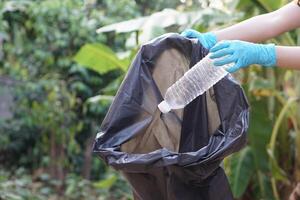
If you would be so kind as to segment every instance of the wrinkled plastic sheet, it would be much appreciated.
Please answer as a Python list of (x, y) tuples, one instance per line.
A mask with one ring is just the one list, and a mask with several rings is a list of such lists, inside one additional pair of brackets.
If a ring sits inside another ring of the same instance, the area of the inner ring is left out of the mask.
[(209, 52), (194, 40), (188, 39), (176, 34), (166, 34), (151, 41), (141, 47), (117, 93), (115, 98), (101, 126), (101, 130), (97, 135), (94, 145), (93, 151), (110, 166), (121, 171), (132, 187), (134, 198), (145, 200), (159, 199), (178, 200), (186, 199), (191, 200), (221, 200), (233, 199), (225, 173), (220, 164), (225, 157), (241, 149), (246, 144), (246, 132), (248, 128), (249, 107), (242, 88), (229, 74), (202, 95), (198, 97), (183, 109), (173, 111), (163, 115), (156, 106), (162, 101), (167, 88), (177, 80), (191, 67), (204, 57)]

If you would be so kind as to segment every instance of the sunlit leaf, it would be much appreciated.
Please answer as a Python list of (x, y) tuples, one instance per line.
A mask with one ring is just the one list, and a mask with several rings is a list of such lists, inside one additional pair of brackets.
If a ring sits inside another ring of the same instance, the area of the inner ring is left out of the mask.
[(89, 103), (96, 103), (100, 101), (113, 101), (114, 97), (113, 96), (103, 95), (96, 95), (98, 96), (91, 97), (86, 101)]
[(148, 27), (153, 25), (154, 24), (159, 27), (164, 28), (174, 25), (183, 25), (188, 23), (192, 18), (192, 16), (197, 16), (199, 12), (189, 12), (185, 13), (177, 11), (173, 9), (165, 9), (161, 11), (153, 13), (152, 15), (144, 17), (141, 17), (134, 19), (121, 22), (102, 27), (97, 30), (97, 33), (108, 32), (114, 31), (118, 33), (137, 31), (144, 29), (142, 28), (144, 27)]
[(112, 50), (108, 47), (102, 44), (85, 44), (79, 51), (76, 55), (75, 54), (74, 60), (80, 64), (86, 67), (96, 71), (100, 73), (100, 74), (105, 73), (112, 70), (119, 69), (126, 70), (127, 67), (129, 63), (128, 60), (122, 60), (118, 58)]
[(105, 179), (98, 182), (94, 183), (94, 187), (101, 189), (108, 189), (112, 187), (113, 185), (117, 180), (117, 176), (112, 174), (113, 175), (111, 175)]

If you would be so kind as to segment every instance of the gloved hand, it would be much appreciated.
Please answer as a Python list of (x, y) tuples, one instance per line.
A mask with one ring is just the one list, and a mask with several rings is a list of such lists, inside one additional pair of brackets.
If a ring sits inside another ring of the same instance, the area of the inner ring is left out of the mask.
[(213, 47), (217, 42), (217, 40), (216, 35), (210, 32), (206, 33), (201, 33), (192, 29), (187, 29), (180, 34), (183, 36), (189, 38), (197, 38), (200, 43), (206, 48), (209, 49)]
[(252, 64), (257, 64), (267, 66), (274, 66), (276, 63), (276, 52), (274, 44), (266, 44), (268, 45), (261, 44), (257, 44), (236, 40), (221, 41), (214, 46), (214, 47), (210, 49), (211, 54), (210, 59), (216, 59), (213, 64), (216, 66), (222, 66), (227, 64), (234, 63), (234, 65), (226, 69), (230, 73), (237, 71), (238, 69), (246, 67)]

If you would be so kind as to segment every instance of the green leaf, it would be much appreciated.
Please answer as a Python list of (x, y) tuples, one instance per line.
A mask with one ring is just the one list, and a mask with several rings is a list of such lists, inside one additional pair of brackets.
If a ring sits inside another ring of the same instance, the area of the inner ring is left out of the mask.
[(290, 107), (297, 101), (297, 98), (292, 98), (291, 96), (284, 105), (279, 114), (275, 122), (271, 137), (270, 142), (267, 149), (269, 157), (269, 160), (271, 164), (272, 180), (271, 178), (273, 193), (275, 198), (279, 200), (279, 194), (277, 190), (276, 181), (276, 180), (280, 180), (284, 181), (288, 183), (288, 179), (286, 174), (279, 166), (277, 161), (275, 157), (275, 149), (277, 137), (279, 133), (279, 129), (282, 123), (284, 118), (289, 112)]
[(284, 170), (280, 168), (276, 159), (273, 152), (272, 152), (270, 148), (268, 148), (267, 151), (270, 158), (271, 166), (272, 177), (276, 179), (277, 180), (286, 181), (284, 182), (289, 183), (289, 181), (287, 175)]
[(197, 11), (183, 12), (168, 8), (161, 11), (157, 12), (145, 17), (138, 17), (138, 18), (120, 22), (101, 27), (97, 31), (97, 33), (112, 32), (120, 33), (133, 32), (141, 32), (138, 36), (138, 41), (140, 45), (166, 32), (177, 32), (179, 27), (183, 28), (187, 28), (193, 26), (196, 22), (199, 24), (203, 24), (212, 26), (216, 24), (231, 21), (242, 15), (236, 12), (229, 14), (219, 10), (208, 8)]
[(266, 147), (270, 139), (271, 134), (272, 130), (272, 122), (269, 117), (268, 114), (267, 98), (262, 98), (259, 100), (255, 100), (255, 97), (249, 95), (250, 104), (252, 107), (250, 118), (250, 124), (248, 132), (249, 140), (249, 144), (252, 150), (253, 155), (256, 174), (255, 178), (259, 181), (254, 181), (254, 186), (256, 187), (258, 192), (258, 196), (262, 199), (269, 199), (267, 198), (272, 192), (270, 182), (263, 180), (264, 174), (270, 173), (268, 162), (266, 162), (268, 159), (268, 155), (266, 151)]
[(129, 20), (116, 23), (115, 23), (105, 26), (102, 27), (97, 30), (97, 33), (109, 32), (114, 31), (118, 33), (130, 32), (140, 30), (143, 25), (145, 22), (149, 17), (140, 17), (138, 18)]
[(268, 163), (265, 161), (269, 158), (266, 151), (266, 147), (270, 139), (271, 134), (272, 130), (272, 122), (269, 117), (268, 115), (267, 98), (262, 98), (259, 100), (254, 100), (253, 97), (250, 97), (250, 104), (254, 109), (251, 110), (250, 120), (250, 124), (248, 132), (249, 139), (249, 143), (252, 149), (254, 157), (254, 161), (257, 168), (264, 172), (268, 172)]
[(190, 22), (193, 17), (198, 16), (199, 11), (195, 12), (180, 12), (176, 10), (167, 8), (159, 12), (156, 12), (149, 16), (142, 17), (112, 24), (102, 27), (97, 30), (97, 33), (109, 32), (114, 31), (118, 33), (120, 33), (136, 31), (142, 30), (146, 27), (152, 26), (154, 25), (161, 28), (166, 28), (175, 25), (184, 25)]
[(274, 127), (272, 131), (272, 134), (269, 145), (270, 146), (269, 148), (272, 153), (273, 156), (274, 154), (274, 152), (276, 143), (276, 139), (278, 135), (279, 131), (279, 128), (281, 124), (282, 123), (285, 116), (286, 115), (290, 113), (290, 108), (293, 104), (293, 103), (297, 102), (298, 98), (297, 98), (292, 97), (287, 100), (279, 114), (279, 115), (275, 122)]
[(101, 101), (113, 101), (114, 97), (115, 96), (103, 95), (96, 95), (98, 96), (94, 96), (87, 99), (87, 103), (99, 103)]
[(276, 10), (282, 6), (284, 4), (288, 2), (285, 0), (258, 0), (258, 1), (266, 11), (270, 12)]
[(74, 60), (78, 63), (101, 74), (105, 73), (112, 70), (118, 69), (126, 70), (129, 63), (127, 59), (122, 60), (118, 58), (112, 50), (108, 47), (102, 44), (85, 44), (79, 51), (76, 55), (75, 54)]
[(234, 154), (230, 159), (230, 172), (229, 179), (231, 186), (232, 191), (235, 198), (240, 198), (244, 193), (246, 189), (253, 174), (255, 169), (253, 161), (253, 157), (252, 152), (250, 147), (246, 147), (238, 153)]
[(115, 175), (110, 175), (109, 177), (105, 179), (100, 181), (93, 184), (94, 186), (95, 187), (101, 189), (108, 189), (112, 187), (117, 180), (117, 176)]

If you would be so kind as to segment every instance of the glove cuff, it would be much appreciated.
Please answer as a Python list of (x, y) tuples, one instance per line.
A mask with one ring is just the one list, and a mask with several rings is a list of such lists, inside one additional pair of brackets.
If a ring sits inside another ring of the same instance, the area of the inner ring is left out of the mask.
[(205, 42), (202, 42), (202, 44), (205, 48), (210, 49), (217, 43), (217, 38), (215, 34), (211, 32), (206, 32), (208, 33), (204, 33), (203, 36), (205, 38)]
[(258, 63), (265, 66), (272, 67), (276, 65), (277, 60), (275, 44), (269, 44), (265, 45), (260, 45), (262, 50), (259, 56), (261, 63)]

